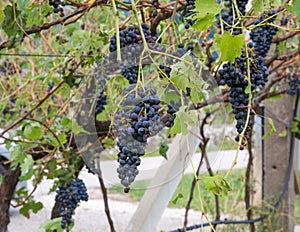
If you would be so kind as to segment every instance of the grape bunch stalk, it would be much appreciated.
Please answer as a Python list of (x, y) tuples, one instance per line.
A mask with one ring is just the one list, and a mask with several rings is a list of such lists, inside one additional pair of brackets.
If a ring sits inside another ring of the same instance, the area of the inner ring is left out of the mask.
[(61, 226), (63, 229), (67, 228), (72, 224), (73, 220), (72, 221), (72, 216), (78, 204), (82, 201), (88, 201), (88, 196), (87, 189), (84, 183), (81, 179), (77, 178), (77, 179), (71, 182), (70, 184), (66, 185), (60, 185), (57, 190), (56, 193), (55, 201), (59, 203), (60, 207), (60, 216), (62, 217)]
[[(241, 56), (235, 59), (234, 63), (228, 63), (224, 64), (220, 70), (218, 71), (221, 85), (228, 85), (230, 88), (229, 101), (232, 106), (232, 112), (235, 116), (236, 122), (236, 128), (239, 135), (234, 139), (238, 142), (240, 138), (239, 136), (244, 130), (244, 135), (247, 140), (248, 138), (247, 134), (251, 129), (253, 122), (251, 119), (247, 120), (248, 114), (249, 101), (250, 93), (253, 94), (258, 90), (261, 90), (265, 85), (268, 80), (269, 73), (266, 66), (264, 65), (264, 61), (263, 57), (255, 55), (253, 51), (253, 43), (248, 43), (248, 58), (245, 50), (242, 50)], [(248, 77), (248, 64), (250, 69), (250, 77)], [(254, 114), (251, 108), (250, 110), (250, 115)], [(248, 79), (248, 78), (250, 78), (250, 83)], [(241, 150), (243, 147), (240, 147)], [(249, 85), (251, 82), (251, 86)]]

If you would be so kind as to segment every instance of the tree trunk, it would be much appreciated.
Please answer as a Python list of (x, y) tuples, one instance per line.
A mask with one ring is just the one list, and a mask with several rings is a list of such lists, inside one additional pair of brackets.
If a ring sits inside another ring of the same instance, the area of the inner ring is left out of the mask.
[(0, 232), (7, 232), (7, 227), (10, 221), (9, 216), (9, 211), (10, 203), (14, 193), (15, 188), (18, 182), (18, 176), (19, 178), (21, 172), (19, 166), (14, 170), (8, 169), (8, 170), (6, 174), (3, 179), (3, 181), (0, 187)]

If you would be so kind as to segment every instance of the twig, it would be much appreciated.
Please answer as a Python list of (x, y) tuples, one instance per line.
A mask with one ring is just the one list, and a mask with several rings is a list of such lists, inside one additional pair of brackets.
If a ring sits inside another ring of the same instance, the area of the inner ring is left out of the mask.
[(281, 37), (279, 37), (273, 38), (272, 42), (275, 43), (279, 43), (293, 37), (298, 34), (300, 33), (300, 31), (294, 31), (296, 32), (292, 32)]
[(97, 168), (96, 172), (98, 176), (98, 178), (100, 185), (103, 196), (103, 200), (105, 209), (106, 216), (110, 227), (111, 232), (116, 232), (112, 218), (110, 214), (110, 211), (108, 203), (108, 199), (107, 190), (105, 186), (101, 171), (100, 164), (100, 159), (97, 159)]

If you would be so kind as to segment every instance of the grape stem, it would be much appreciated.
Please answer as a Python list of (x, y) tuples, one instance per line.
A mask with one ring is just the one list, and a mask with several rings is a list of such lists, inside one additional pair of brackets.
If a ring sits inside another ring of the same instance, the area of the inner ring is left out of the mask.
[(144, 46), (144, 50), (149, 50), (148, 47), (147, 42), (145, 36), (143, 32), (143, 29), (141, 23), (139, 19), (137, 10), (134, 0), (131, 0), (132, 8), (132, 10), (136, 19), (141, 35)]
[(111, 2), (113, 10), (113, 11), (115, 18), (115, 23), (116, 37), (117, 53), (117, 61), (121, 61), (121, 49), (120, 42), (119, 25), (119, 18), (118, 9), (117, 11), (115, 0), (112, 0)]

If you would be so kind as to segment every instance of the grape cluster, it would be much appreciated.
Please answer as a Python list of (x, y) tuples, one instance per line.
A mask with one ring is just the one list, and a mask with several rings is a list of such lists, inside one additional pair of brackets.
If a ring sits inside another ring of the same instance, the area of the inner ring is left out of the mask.
[[(120, 39), (121, 57), (122, 61), (119, 64), (121, 70), (121, 74), (129, 81), (129, 84), (133, 84), (137, 83), (140, 59), (141, 54), (143, 50), (143, 43), (141, 33), (138, 27), (134, 26), (129, 26), (128, 29), (124, 29), (119, 32)], [(155, 44), (156, 38), (155, 36), (151, 36), (151, 31), (150, 33), (149, 27), (146, 23), (142, 23), (142, 27), (143, 33), (148, 44)], [(117, 50), (117, 45), (116, 34), (110, 40), (110, 44), (109, 49), (111, 53), (110, 55), (110, 59), (116, 59), (116, 55), (115, 51)]]
[(299, 76), (298, 76), (295, 74), (293, 74), (289, 73), (287, 77), (288, 83), (289, 84), (288, 88), (287, 93), (291, 95), (296, 95), (300, 82), (299, 81)]
[(130, 65), (126, 64), (121, 64), (121, 73), (129, 82), (129, 84), (133, 84), (137, 83), (139, 70), (139, 65), (137, 64)]
[[(119, 34), (120, 40), (120, 47), (123, 48), (132, 45), (142, 44), (142, 38), (141, 33), (138, 27), (136, 26), (129, 26), (128, 29), (124, 29), (120, 30)], [(148, 44), (149, 43), (155, 43), (156, 37), (152, 37), (150, 32), (149, 27), (146, 23), (142, 23), (142, 27), (143, 33)], [(113, 52), (117, 50), (117, 44), (116, 37), (115, 33), (111, 39), (110, 38), (110, 43), (109, 48), (110, 52)]]
[(187, 24), (185, 25), (185, 29), (189, 29), (195, 22), (194, 20), (190, 19), (194, 14), (193, 10), (195, 9), (195, 0), (187, 0), (186, 3), (186, 11), (185, 18), (187, 18)]
[[(249, 96), (249, 91), (253, 93), (257, 90), (263, 88), (268, 80), (268, 76), (269, 74), (266, 66), (264, 66), (264, 62), (263, 57), (257, 56), (252, 54), (253, 43), (248, 43), (249, 51), (249, 58), (250, 74), (251, 90), (249, 90), (247, 88), (249, 84), (247, 79), (248, 73), (247, 60), (246, 53), (243, 49), (241, 56), (235, 59), (235, 60), (231, 65), (230, 63), (224, 64), (222, 68), (218, 71), (221, 85), (228, 85), (230, 88), (229, 101), (232, 106), (232, 112), (235, 116), (236, 122), (236, 127), (238, 134), (241, 134), (245, 127), (245, 136), (247, 139), (247, 134), (251, 129), (253, 122), (250, 118), (246, 126), (246, 121), (248, 112)], [(250, 114), (251, 116), (254, 112), (250, 109)], [(237, 136), (235, 141), (239, 141), (239, 136)]]
[(66, 4), (64, 1), (58, 0), (49, 0), (49, 5), (53, 7), (53, 12), (56, 13), (57, 13), (62, 17), (64, 16), (63, 7), (67, 5)]
[(254, 22), (254, 25), (258, 25), (260, 23), (264, 21), (264, 25), (254, 28), (250, 33), (250, 37), (254, 44), (254, 49), (256, 53), (260, 56), (265, 57), (267, 54), (271, 46), (272, 42), (273, 36), (277, 33), (278, 29), (277, 27), (270, 25), (268, 25), (268, 23), (272, 23), (274, 22), (276, 17), (270, 17), (278, 13), (279, 12), (275, 10), (271, 10), (273, 11), (270, 11), (266, 14), (264, 14), (258, 19)]
[[(231, 30), (232, 29), (232, 25), (236, 23), (238, 19), (238, 14), (235, 9), (232, 0), (227, 0), (229, 1), (225, 1), (225, 5), (226, 9), (222, 9), (221, 12), (221, 17), (218, 14), (217, 19), (217, 24), (220, 29), (221, 27), (221, 18), (222, 16), (223, 23), (223, 27), (225, 31)], [(248, 0), (237, 0), (236, 2), (239, 12), (242, 16), (245, 15), (246, 10), (246, 6), (248, 2)], [(241, 29), (234, 28), (233, 30), (233, 34), (237, 35), (242, 33)]]
[(174, 121), (176, 116), (175, 112), (176, 114), (177, 110), (172, 106), (174, 105), (170, 104), (168, 106), (167, 112), (170, 116), (165, 123), (165, 126), (170, 128), (174, 125)]
[(107, 103), (107, 97), (102, 90), (99, 95), (98, 93), (97, 99), (96, 97), (95, 108), (95, 115), (96, 115), (104, 111), (106, 103)]
[[(119, 166), (117, 171), (121, 180), (121, 184), (125, 186), (124, 192), (129, 192), (129, 185), (134, 181), (136, 176), (138, 173), (137, 166), (139, 166), (141, 162), (140, 156), (145, 155), (145, 148), (147, 144), (147, 139), (152, 136), (156, 135), (159, 131), (163, 129), (162, 119), (158, 112), (160, 108), (160, 101), (154, 89), (145, 88), (145, 91), (140, 90), (136, 92), (130, 92), (134, 90), (134, 86), (130, 86), (124, 90), (124, 94), (127, 94), (126, 98), (121, 104), (123, 107), (123, 111), (115, 116), (119, 123), (118, 126), (118, 140), (117, 145), (120, 151), (118, 158)], [(126, 117), (129, 117), (128, 121), (122, 123)]]
[(60, 215), (62, 218), (61, 226), (64, 230), (64, 228), (68, 228), (71, 223), (72, 225), (72, 216), (76, 208), (78, 203), (82, 201), (88, 201), (88, 196), (86, 187), (84, 183), (81, 179), (77, 178), (76, 180), (71, 182), (70, 184), (66, 186), (61, 184), (56, 192), (55, 202), (56, 201), (59, 203), (60, 207)]
[(288, 17), (282, 17), (280, 21), (280, 25), (283, 26), (287, 25), (288, 21), (289, 21)]

